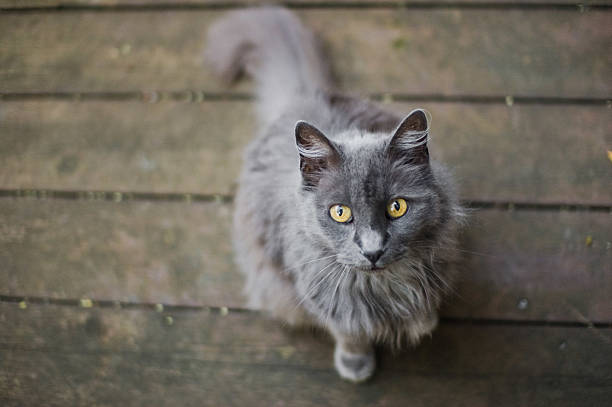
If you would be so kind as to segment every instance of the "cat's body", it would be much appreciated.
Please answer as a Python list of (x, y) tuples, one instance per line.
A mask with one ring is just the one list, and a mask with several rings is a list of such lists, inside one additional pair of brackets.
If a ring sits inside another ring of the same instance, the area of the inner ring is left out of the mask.
[[(238, 265), (247, 277), (246, 293), (250, 304), (292, 324), (311, 324), (328, 330), (336, 339), (335, 365), (342, 377), (357, 381), (369, 378), (375, 366), (372, 344), (379, 342), (399, 345), (404, 338), (413, 344), (435, 327), (441, 298), (450, 283), (456, 250), (457, 219), (462, 213), (445, 170), (429, 160), (427, 145), (429, 127), (423, 111), (415, 111), (404, 120), (367, 102), (335, 94), (332, 89), (327, 68), (312, 36), (289, 11), (275, 7), (234, 12), (214, 25), (209, 32), (207, 57), (218, 73), (232, 81), (242, 70), (256, 79), (260, 130), (247, 149), (235, 203), (234, 242)], [(396, 218), (391, 215), (406, 202), (403, 214)]]

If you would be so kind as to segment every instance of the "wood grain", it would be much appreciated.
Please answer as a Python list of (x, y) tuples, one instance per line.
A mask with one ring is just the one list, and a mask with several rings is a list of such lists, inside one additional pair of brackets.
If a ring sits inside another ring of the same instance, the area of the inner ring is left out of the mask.
[[(475, 406), (499, 405), (504, 406), (551, 404), (557, 406), (604, 405), (612, 394), (611, 336), (609, 331), (573, 328), (443, 325), (417, 348), (397, 355), (381, 352), (379, 369), (372, 381), (364, 385), (353, 385), (340, 380), (332, 368), (332, 345), (328, 339), (310, 334), (290, 331), (255, 314), (230, 314), (183, 313), (171, 315), (149, 311), (89, 310), (49, 306), (33, 306), (21, 311), (16, 304), (0, 304), (0, 320), (13, 329), (0, 331), (0, 393), (5, 406), (29, 404), (165, 405), (178, 403), (187, 406), (251, 405), (256, 406), (284, 405), (385, 406), (391, 405), (440, 406), (446, 405)], [(167, 323), (167, 316), (172, 316), (172, 326)]]
[[(611, 62), (608, 57), (612, 35), (608, 14), (603, 11), (576, 12), (566, 11), (551, 13), (544, 10), (417, 10), (336, 10), (321, 9), (298, 11), (306, 24), (318, 33), (327, 45), (342, 89), (360, 92), (387, 92), (417, 94), (517, 95), (561, 97), (611, 97), (612, 87), (609, 77)], [(90, 12), (5, 14), (0, 17), (0, 36), (2, 43), (0, 57), (0, 92), (117, 91), (159, 89), (221, 89), (216, 79), (202, 68), (201, 54), (207, 26), (223, 13), (212, 11), (183, 11), (123, 13), (122, 12)]]
[[(256, 131), (251, 104), (247, 102), (210, 102), (198, 103), (163, 102), (156, 104), (133, 102), (11, 102), (0, 105), (0, 188), (36, 188), (205, 193), (212, 194), (229, 194), (233, 192), (244, 148)], [(431, 103), (396, 103), (389, 107), (400, 113), (406, 113), (417, 107), (426, 107), (433, 115), (431, 150), (433, 157), (447, 164), (455, 173), (464, 199), (548, 203), (612, 204), (612, 190), (608, 188), (612, 170), (606, 151), (611, 148), (612, 118), (607, 107), (567, 106), (513, 106)]]
[(106, 204), (102, 202), (22, 201), (1, 200), (0, 225), (2, 229), (0, 279), (3, 294), (47, 295), (57, 298), (82, 297), (177, 303), (199, 303), (231, 306), (241, 304), (242, 278), (233, 270), (229, 235), (231, 210), (228, 206), (214, 203), (198, 205), (141, 203)]
[[(199, 6), (204, 7), (222, 4), (227, 7), (270, 4), (274, 5), (283, 4), (289, 6), (296, 6), (323, 7), (349, 5), (353, 7), (361, 5), (365, 7), (383, 7), (387, 8), (402, 7), (409, 7), (413, 5), (427, 5), (432, 0), (330, 0), (326, 1), (316, 0), (288, 0), (284, 1), (264, 0), (225, 0), (221, 2), (217, 0), (181, 0), (173, 2), (165, 0), (34, 0), (0, 0), (0, 6), (8, 9), (15, 8), (47, 8), (80, 6), (85, 7), (138, 7), (165, 6), (169, 8), (185, 6)], [(455, 8), (464, 5), (487, 4), (497, 5), (502, 4), (512, 4), (525, 5), (533, 4), (554, 6), (559, 5), (579, 5), (575, 0), (514, 0), (510, 2), (506, 0), (454, 0), (447, 8)], [(606, 0), (587, 0), (580, 3), (586, 6), (611, 4)]]
[(462, 241), (464, 258), (458, 279), (455, 298), (449, 302), (442, 314), (450, 316), (467, 316), (491, 318), (561, 320), (586, 321), (591, 320), (612, 321), (612, 309), (608, 293), (612, 291), (612, 216), (608, 213), (586, 213), (524, 210), (505, 212), (493, 210), (481, 210), (472, 216)]
[(254, 122), (249, 104), (237, 102), (191, 104), (177, 103), (145, 104), (134, 102), (123, 103), (105, 102), (80, 103), (58, 102), (5, 103), (0, 108), (3, 119), (0, 123), (0, 180), (3, 187), (35, 187), (89, 189), (107, 189), (128, 191), (230, 193), (241, 165), (242, 151), (254, 132)]
[[(56, 298), (83, 298), (243, 307), (242, 277), (233, 267), (229, 234), (232, 210), (230, 204), (208, 203), (203, 204), (79, 201), (44, 201), (24, 199), (0, 199), (2, 239), (0, 243), (0, 285), (6, 295), (45, 296)], [(527, 320), (612, 321), (609, 294), (612, 290), (610, 215), (606, 213), (590, 213), (484, 210), (474, 213), (462, 241), (462, 259), (456, 295), (446, 306), (443, 314), (447, 316)], [(586, 245), (588, 235), (593, 242)], [(527, 305), (519, 305), (526, 298)]]

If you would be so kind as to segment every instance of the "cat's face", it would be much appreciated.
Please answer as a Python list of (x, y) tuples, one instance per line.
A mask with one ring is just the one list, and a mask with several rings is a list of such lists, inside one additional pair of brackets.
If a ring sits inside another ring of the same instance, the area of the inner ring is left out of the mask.
[(402, 260), (409, 250), (427, 245), (427, 235), (439, 220), (440, 214), (440, 198), (429, 164), (426, 142), (428, 130), (425, 115), (420, 111), (415, 111), (405, 120), (394, 134), (355, 134), (340, 139), (333, 143), (315, 129), (301, 129), (307, 141), (301, 145), (302, 173), (308, 195), (313, 193), (316, 217), (311, 226), (319, 228), (330, 251), (335, 254), (337, 262), (365, 270), (375, 271)]

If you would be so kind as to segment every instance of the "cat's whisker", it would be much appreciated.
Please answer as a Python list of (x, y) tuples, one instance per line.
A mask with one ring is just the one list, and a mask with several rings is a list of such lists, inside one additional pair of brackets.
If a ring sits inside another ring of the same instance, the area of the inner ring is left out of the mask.
[(418, 283), (419, 284), (424, 295), (427, 303), (428, 308), (431, 308), (430, 292), (430, 288), (426, 278), (420, 273), (415, 273), (414, 275)]
[(326, 256), (319, 258), (310, 260), (303, 263), (299, 264), (283, 269), (283, 271), (287, 271), (295, 269), (299, 267), (305, 266), (305, 265), (319, 261), (327, 259), (334, 257), (336, 257), (336, 254), (331, 254), (333, 255)]
[[(444, 291), (444, 287), (437, 283), (437, 281), (433, 281), (427, 278), (427, 274), (420, 270), (420, 267), (415, 267), (413, 266), (409, 269), (413, 270), (412, 276), (417, 279), (422, 288), (427, 301), (430, 305), (429, 295), (434, 295), (437, 297), (436, 291), (440, 290)], [(442, 283), (446, 284), (444, 280), (439, 275), (435, 274), (435, 271), (431, 270), (430, 272), (436, 276), (436, 280), (438, 280)], [(421, 264), (420, 266), (429, 270), (430, 270), (425, 264)], [(435, 290), (431, 290), (429, 283), (433, 284)]]
[[(309, 298), (312, 293), (317, 290), (326, 279), (334, 272), (336, 268), (332, 268), (332, 270), (326, 273), (319, 281), (315, 286), (308, 289), (306, 293), (302, 296), (302, 298), (295, 307), (296, 310), (305, 300)], [(336, 263), (333, 261), (315, 274), (318, 276), (319, 275), (325, 270)], [(314, 280), (317, 277), (315, 276), (316, 277), (312, 279)]]
[(451, 250), (474, 255), (479, 256), (491, 258), (498, 258), (498, 256), (486, 253), (473, 251), (459, 248), (455, 247), (437, 246), (410, 246), (408, 247), (413, 249), (446, 250)]
[[(292, 312), (299, 308), (300, 305), (307, 299), (309, 294), (312, 290), (312, 289), (310, 286), (302, 297), (299, 293), (296, 293), (296, 299), (295, 297), (296, 302), (295, 306), (292, 308)], [(316, 277), (323, 273), (327, 268), (333, 264), (333, 262), (331, 262), (315, 273), (311, 280), (312, 281), (313, 281), (317, 278)]]
[[(433, 268), (428, 266), (424, 264), (423, 266), (426, 270), (427, 273), (425, 275), (426, 280), (431, 282), (437, 291), (447, 292), (462, 298), (461, 296), (452, 285), (450, 285), (446, 278), (440, 275), (440, 273)], [(426, 277), (432, 277), (432, 279)]]
[(459, 293), (455, 287), (447, 282), (447, 280), (440, 276), (438, 272), (431, 268), (428, 268), (428, 270), (431, 274), (432, 275), (436, 277), (436, 279), (443, 283), (444, 286), (442, 290), (453, 295), (460, 299), (465, 301), (465, 298)]
[[(432, 295), (437, 298), (438, 297), (435, 290), (431, 290), (427, 281), (424, 277), (422, 273), (418, 272), (414, 272), (409, 275), (416, 281), (417, 285), (418, 284), (427, 304), (427, 308), (431, 309), (432, 305), (430, 296)], [(388, 277), (400, 290), (406, 291), (406, 281), (399, 276), (397, 276), (392, 273), (390, 273)], [(413, 288), (409, 290), (412, 296), (416, 293)], [(409, 265), (409, 268), (414, 271), (416, 267)]]
[(452, 288), (445, 278), (444, 278), (433, 268), (426, 265), (422, 265), (426, 270), (428, 274), (433, 276), (437, 279), (436, 280), (440, 282), (439, 288), (446, 290), (452, 290)]

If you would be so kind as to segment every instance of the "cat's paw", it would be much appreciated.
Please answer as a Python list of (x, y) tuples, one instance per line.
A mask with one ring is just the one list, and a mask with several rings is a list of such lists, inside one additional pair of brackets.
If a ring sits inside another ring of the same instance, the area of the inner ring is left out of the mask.
[(362, 382), (370, 378), (375, 371), (376, 363), (374, 351), (372, 348), (366, 353), (352, 353), (347, 351), (340, 346), (336, 345), (334, 356), (334, 362), (336, 370), (342, 378), (354, 382)]

